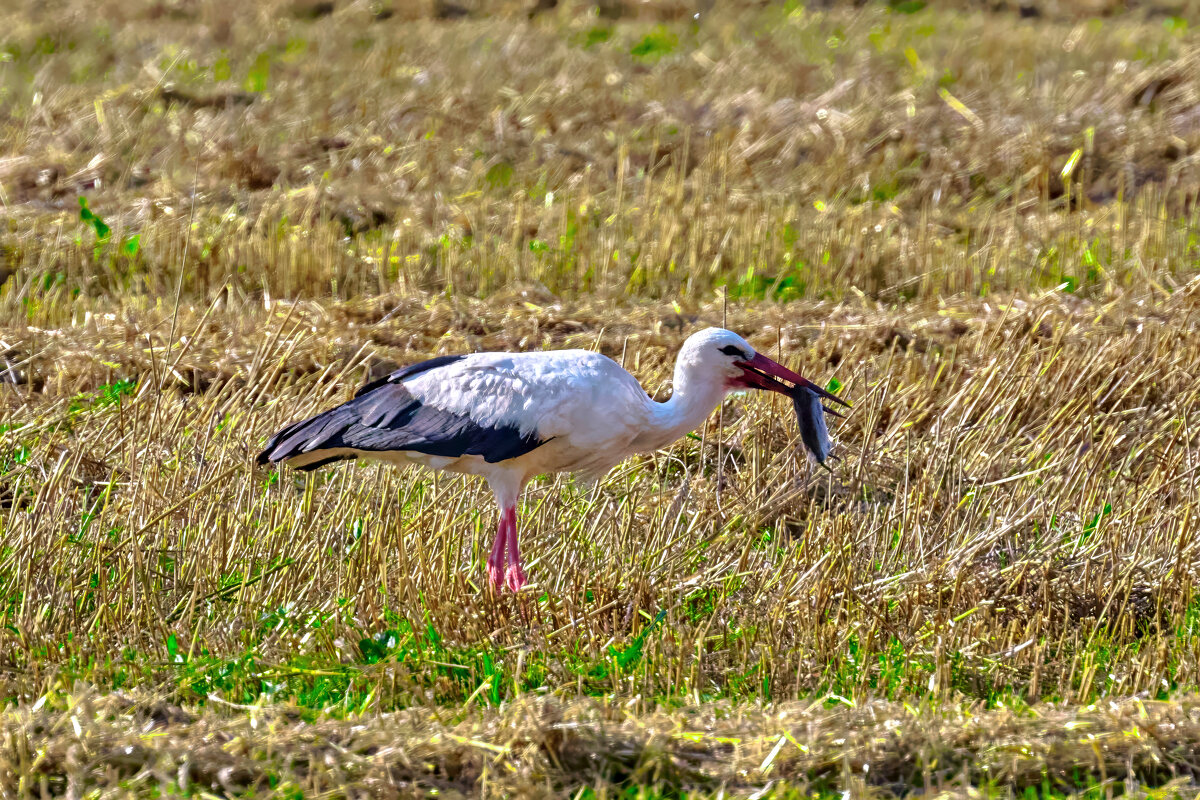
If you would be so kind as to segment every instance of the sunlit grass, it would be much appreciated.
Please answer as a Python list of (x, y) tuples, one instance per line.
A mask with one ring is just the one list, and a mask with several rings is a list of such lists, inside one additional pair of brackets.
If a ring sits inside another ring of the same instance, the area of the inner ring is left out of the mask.
[[(665, 1), (596, 14), (568, 4), (530, 19), (517, 5), (465, 3), (468, 19), (430, 19), (403, 6), (209, 3), (97, 3), (65, 16), (29, 2), (0, 12), (0, 404), (0, 702), (6, 705), (0, 775), (49, 792), (124, 784), (136, 791), (386, 792), (373, 753), (411, 788), (629, 798), (763, 791), (765, 796), (901, 794), (914, 787), (1050, 796), (1077, 791), (1182, 792), (1196, 741), (1191, 693), (1200, 688), (1197, 509), (1197, 297), (1195, 43), (1181, 17), (1096, 16), (1065, 2), (1031, 23), (1015, 14), (901, 4), (832, 9), (726, 4), (696, 21)], [(833, 427), (839, 458), (828, 475), (806, 462), (786, 400), (740, 396), (667, 451), (627, 461), (593, 488), (564, 477), (537, 480), (523, 498), (521, 539), (532, 584), (518, 597), (488, 593), (482, 571), (497, 516), (487, 489), (468, 480), (352, 463), (307, 474), (252, 467), (252, 456), (279, 426), (344, 399), (368, 378), (429, 355), (485, 349), (591, 348), (621, 360), (656, 398), (667, 395), (674, 351), (692, 330), (721, 323), (855, 404)], [(208, 748), (180, 772), (188, 747), (225, 725), (252, 744), (238, 754)], [(322, 761), (301, 722), (326, 732), (351, 771), (293, 768)], [(121, 755), (150, 719), (161, 742)], [(77, 739), (116, 766), (68, 759)]]

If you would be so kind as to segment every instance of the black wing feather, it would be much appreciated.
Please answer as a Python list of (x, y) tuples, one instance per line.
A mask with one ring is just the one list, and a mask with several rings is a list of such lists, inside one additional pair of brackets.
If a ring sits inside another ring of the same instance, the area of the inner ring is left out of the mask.
[(331, 456), (318, 461), (305, 464), (297, 467), (298, 470), (307, 472), (312, 471), (329, 464), (344, 460), (352, 460), (358, 457), (354, 455), (340, 456)]
[[(335, 408), (286, 427), (272, 437), (257, 458), (258, 464), (275, 463), (304, 455), (318, 455), (325, 450), (348, 449), (367, 452), (410, 451), (436, 456), (455, 457), (478, 454), (491, 464), (523, 455), (546, 443), (534, 434), (522, 434), (516, 426), (485, 427), (464, 416), (421, 403), (402, 383), (405, 378), (455, 362), (463, 356), (443, 356), (398, 370), (385, 378), (367, 384), (349, 401)], [(354, 455), (334, 455), (301, 468), (311, 468)]]
[(403, 367), (384, 377), (369, 382), (357, 390), (354, 396), (356, 398), (388, 383), (399, 383), (405, 379), (426, 371), (448, 365), (463, 359), (465, 355), (443, 355)]

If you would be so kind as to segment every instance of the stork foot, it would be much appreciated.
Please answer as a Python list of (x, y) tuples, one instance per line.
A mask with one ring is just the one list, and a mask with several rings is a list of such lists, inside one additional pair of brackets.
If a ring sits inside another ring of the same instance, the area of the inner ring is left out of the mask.
[(498, 592), (505, 586), (506, 545), (508, 532), (508, 521), (502, 517), (489, 557), (486, 563), (486, 571), (492, 587)]
[(505, 585), (505, 576), (501, 565), (494, 564), (489, 561), (486, 567), (488, 579), (493, 588), (498, 591), (502, 589)]
[(520, 564), (509, 564), (505, 578), (505, 584), (509, 589), (515, 593), (519, 592), (527, 582), (526, 576)]

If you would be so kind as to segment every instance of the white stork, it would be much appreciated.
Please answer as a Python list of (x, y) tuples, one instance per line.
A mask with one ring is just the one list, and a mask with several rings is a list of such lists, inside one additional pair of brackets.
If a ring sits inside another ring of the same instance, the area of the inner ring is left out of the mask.
[(441, 356), (406, 367), (362, 387), (349, 402), (276, 432), (257, 459), (259, 464), (282, 462), (306, 471), (344, 459), (371, 458), (402, 465), (419, 464), (432, 469), (481, 476), (487, 480), (501, 510), (498, 528), (486, 569), (492, 585), (518, 591), (527, 583), (518, 546), (516, 506), (526, 482), (540, 474), (575, 471), (596, 479), (632, 454), (657, 450), (699, 426), (729, 393), (751, 387), (792, 396), (807, 446), (822, 463), (829, 448), (819, 397), (848, 404), (755, 350), (742, 338), (729, 330), (710, 328), (688, 337), (677, 356), (671, 398), (661, 403), (650, 398), (634, 377), (609, 357), (592, 351), (570, 350), (518, 353), (496, 352)]

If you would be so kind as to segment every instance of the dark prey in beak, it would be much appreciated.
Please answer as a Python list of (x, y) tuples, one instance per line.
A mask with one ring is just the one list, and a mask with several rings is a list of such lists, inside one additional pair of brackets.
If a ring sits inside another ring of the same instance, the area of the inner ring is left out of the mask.
[[(800, 429), (802, 441), (818, 462), (823, 465), (830, 452), (831, 444), (823, 411), (841, 417), (838, 412), (822, 406), (821, 399), (828, 399), (849, 408), (850, 404), (796, 373), (760, 353), (748, 360), (736, 362), (743, 371), (736, 385), (783, 393), (792, 398)], [(793, 385), (789, 386), (785, 381), (790, 381)]]
[(831, 449), (831, 444), (827, 426), (824, 416), (824, 409), (817, 394), (807, 387), (797, 386), (791, 395), (800, 430), (801, 440), (822, 467)]

